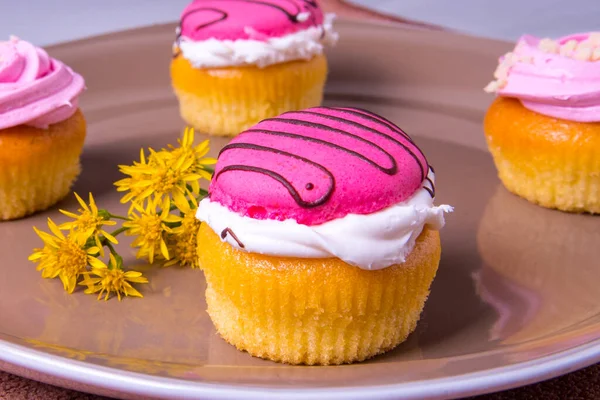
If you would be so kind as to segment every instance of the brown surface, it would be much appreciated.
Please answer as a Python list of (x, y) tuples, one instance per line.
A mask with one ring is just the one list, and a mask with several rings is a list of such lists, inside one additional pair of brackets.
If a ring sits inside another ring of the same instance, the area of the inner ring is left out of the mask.
[[(82, 294), (64, 295), (58, 282), (42, 281), (32, 266), (23, 260), (36, 242), (30, 226), (41, 225), (47, 216), (58, 217), (55, 209), (18, 222), (0, 224), (0, 317), (0, 336), (32, 339), (28, 344), (46, 352), (122, 369), (164, 375), (224, 383), (232, 379), (231, 369), (219, 366), (236, 365), (235, 381), (243, 383), (290, 385), (322, 384), (324, 375), (332, 385), (349, 381), (364, 386), (402, 378), (407, 380), (447, 376), (529, 360), (598, 338), (600, 307), (587, 286), (575, 285), (570, 282), (599, 282), (600, 272), (594, 262), (600, 255), (597, 241), (588, 229), (599, 221), (590, 216), (571, 216), (539, 208), (510, 196), (500, 187), (483, 142), (481, 118), (490, 99), (480, 89), (488, 80), (497, 56), (508, 48), (502, 43), (433, 33), (341, 23), (342, 42), (331, 54), (332, 73), (327, 96), (328, 103), (364, 106), (391, 118), (412, 133), (438, 171), (439, 201), (457, 206), (443, 234), (443, 260), (422, 320), (414, 335), (396, 351), (365, 364), (322, 371), (273, 364), (241, 354), (217, 338), (203, 310), (203, 278), (196, 270), (147, 270), (152, 280), (144, 300), (102, 303)], [(52, 52), (86, 76), (89, 88), (82, 105), (90, 124), (90, 133), (83, 159), (84, 172), (75, 190), (94, 192), (100, 205), (119, 208), (111, 183), (119, 177), (115, 165), (133, 160), (140, 146), (159, 145), (174, 141), (182, 125), (168, 84), (168, 50), (173, 28), (169, 26), (124, 33), (57, 47)], [(527, 398), (593, 398), (598, 391), (600, 368), (595, 367), (546, 383), (486, 397), (490, 399)], [(0, 373), (0, 399), (34, 398), (93, 398)], [(533, 261), (537, 253), (556, 271), (565, 271), (576, 257), (578, 266), (566, 274), (548, 274), (545, 266), (514, 257), (514, 270), (501, 261), (526, 240), (542, 235), (541, 246), (525, 246)], [(0, 363), (0, 367), (34, 378), (86, 390), (100, 389), (58, 380)], [(497, 215), (514, 214), (525, 222), (517, 232)], [(561, 245), (565, 232), (570, 232), (572, 246)], [(498, 231), (503, 239), (483, 240)], [(74, 202), (70, 199), (59, 206), (72, 209)], [(112, 60), (99, 68), (98, 59)], [(213, 141), (213, 148), (222, 145), (222, 141)], [(359, 48), (363, 57), (355, 57)]]

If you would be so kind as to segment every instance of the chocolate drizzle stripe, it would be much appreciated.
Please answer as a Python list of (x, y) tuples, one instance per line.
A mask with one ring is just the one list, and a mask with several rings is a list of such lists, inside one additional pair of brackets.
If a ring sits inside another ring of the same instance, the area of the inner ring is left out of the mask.
[(354, 108), (350, 109), (342, 107), (322, 107), (322, 108), (345, 113), (355, 116), (361, 117), (365, 119), (378, 124), (381, 126), (386, 127), (397, 133), (406, 139), (410, 142), (414, 144), (413, 140), (407, 133), (402, 130), (392, 122), (376, 114), (370, 112), (366, 110), (358, 108)]
[(436, 197), (435, 196), (435, 186), (432, 180), (428, 177), (426, 177), (425, 181), (430, 183), (431, 187), (432, 188), (429, 188), (426, 186), (423, 187), (430, 193), (432, 198)]
[[(303, 111), (293, 111), (285, 113), (284, 115), (289, 114), (305, 114), (319, 116), (329, 120), (334, 121), (345, 123), (345, 124), (363, 129), (392, 141), (404, 149), (416, 162), (420, 170), (421, 176), (422, 181), (426, 176), (424, 168), (416, 153), (404, 144), (396, 139), (390, 136), (385, 133), (369, 127), (358, 122), (349, 120), (342, 118), (326, 114), (322, 114), (315, 111), (309, 111), (305, 110)], [(422, 152), (421, 155), (425, 158)]]
[(297, 191), (290, 182), (286, 180), (283, 176), (273, 171), (263, 168), (244, 165), (228, 165), (219, 171), (216, 175), (214, 179), (218, 179), (219, 176), (228, 171), (243, 171), (260, 173), (268, 176), (280, 182), (288, 191), (299, 206), (306, 208), (313, 208), (321, 205), (327, 202), (333, 191), (327, 192), (326, 195), (313, 202), (307, 202), (302, 199)]
[(227, 19), (229, 15), (224, 11), (216, 8), (210, 7), (204, 7), (202, 8), (195, 9), (188, 12), (182, 16), (181, 20), (182, 24), (185, 20), (185, 19), (194, 14), (201, 12), (208, 11), (212, 11), (217, 13), (221, 15), (219, 18), (209, 22), (203, 23), (205, 24), (198, 25), (193, 29), (197, 31)]
[[(291, 118), (279, 118), (270, 118), (269, 121), (272, 121), (297, 126), (303, 126), (309, 128), (318, 129), (350, 137), (376, 149), (380, 151), (388, 157), (391, 167), (387, 168), (383, 167), (363, 155), (361, 159), (368, 160), (370, 164), (375, 166), (383, 172), (389, 175), (393, 175), (397, 173), (397, 163), (393, 156), (379, 145), (367, 139), (343, 130), (332, 127), (328, 125)], [(303, 113), (298, 111), (297, 113), (301, 114)], [(345, 147), (337, 145), (342, 148), (346, 148)], [(361, 154), (356, 152), (354, 153)], [(350, 149), (346, 149), (351, 151)]]
[[(335, 186), (335, 179), (332, 173), (322, 165), (301, 156), (274, 148), (248, 143), (234, 143), (225, 146), (219, 153), (219, 157), (225, 152), (235, 149), (252, 150), (269, 152), (296, 159), (312, 166), (322, 171), (327, 176), (329, 183), (326, 193), (320, 198), (312, 202), (304, 202), (307, 204), (315, 204), (315, 206), (325, 203), (332, 196)], [(294, 193), (300, 198), (299, 192), (293, 187), (292, 183), (281, 177), (288, 183), (284, 183), (279, 180), (295, 199)], [(315, 185), (309, 182), (304, 186), (308, 190), (312, 190)], [(215, 181), (218, 178), (222, 171), (214, 177)], [(290, 187), (294, 189), (290, 192)], [(267, 174), (269, 177), (274, 177), (268, 174)]]
[[(436, 191), (434, 182), (427, 176), (424, 182), (424, 184), (423, 188), (429, 193), (432, 198), (435, 198), (435, 195)], [(432, 166), (428, 165), (429, 171), (430, 169), (432, 173), (436, 173), (435, 172)], [(430, 184), (431, 188), (427, 187), (426, 183), (428, 182)]]
[(432, 198), (436, 197), (435, 196), (435, 194), (434, 190), (431, 189), (425, 186), (422, 187), (429, 193)]
[[(396, 125), (384, 117), (381, 116), (364, 109), (358, 108), (352, 108), (352, 109), (341, 107), (322, 107), (322, 108), (350, 114), (350, 115), (359, 116), (368, 120), (379, 124), (388, 128), (397, 133), (406, 139), (412, 144), (413, 144), (425, 161), (425, 165), (429, 166), (428, 165), (427, 157), (423, 154), (410, 136)], [(422, 179), (425, 177), (423, 166), (417, 156), (417, 161), (421, 169)], [(411, 152), (411, 156), (415, 154)]]
[[(280, 11), (286, 15), (290, 21), (294, 23), (298, 22), (298, 16), (302, 10), (301, 6), (294, 0), (283, 0), (292, 5), (296, 8), (296, 13), (291, 13), (284, 8), (268, 2), (267, 1), (253, 0), (228, 0), (231, 1), (236, 1), (249, 3), (267, 6), (271, 7)], [(309, 1), (302, 1), (303, 3), (310, 4), (315, 2)]]
[[(382, 150), (391, 159), (392, 167), (388, 168), (383, 167), (376, 163), (372, 160), (357, 152), (347, 148), (324, 140), (286, 132), (252, 128), (244, 132), (252, 132), (261, 133), (269, 135), (288, 137), (289, 138), (302, 140), (319, 144), (341, 151), (356, 157), (366, 162), (387, 175), (394, 175), (397, 171), (397, 164), (391, 155), (376, 145), (361, 138), (359, 140), (365, 141)], [(271, 122), (273, 119), (269, 119)], [(355, 135), (347, 134), (353, 136)], [(341, 131), (345, 134), (345, 132)]]
[(228, 233), (236, 242), (240, 248), (245, 248), (245, 246), (239, 239), (235, 233), (229, 228), (225, 228), (221, 233), (221, 237), (223, 240), (227, 237)]
[(212, 21), (197, 26), (193, 29), (196, 31), (218, 23), (227, 19), (229, 15), (224, 11), (216, 8), (210, 7), (204, 7), (192, 10), (191, 10), (182, 15), (179, 25), (178, 34), (177, 32), (175, 43), (179, 46), (181, 40), (183, 24), (186, 19), (187, 18), (192, 15), (200, 12), (213, 11), (221, 14), (221, 17)]
[[(281, 0), (291, 5), (295, 8), (295, 12), (290, 12), (283, 7), (280, 6), (268, 1), (254, 0), (225, 0), (231, 2), (237, 2), (255, 4), (270, 7), (281, 12), (293, 23), (303, 22), (298, 19), (303, 10), (302, 5), (305, 5), (310, 8), (317, 9), (318, 5), (316, 1), (312, 0)], [(175, 42), (179, 45), (182, 35), (181, 30), (186, 19), (193, 14), (205, 11), (212, 11), (221, 14), (220, 18), (199, 25), (194, 28), (194, 32), (216, 24), (229, 18), (229, 14), (224, 10), (212, 7), (201, 7), (189, 11), (182, 15), (179, 25), (179, 32), (176, 36)], [(312, 18), (314, 19), (313, 13), (311, 13)]]

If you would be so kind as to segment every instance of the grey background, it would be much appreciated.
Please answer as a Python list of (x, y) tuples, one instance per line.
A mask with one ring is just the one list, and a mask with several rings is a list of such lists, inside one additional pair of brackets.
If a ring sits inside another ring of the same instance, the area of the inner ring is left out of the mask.
[[(559, 36), (571, 33), (600, 29), (600, 0), (389, 0), (351, 0), (355, 3), (369, 6), (374, 9), (445, 26), (481, 36), (511, 40), (518, 38), (522, 33), (530, 33), (542, 36)], [(176, 20), (188, 0), (0, 0), (0, 41), (13, 34), (39, 45), (45, 45), (108, 32)]]

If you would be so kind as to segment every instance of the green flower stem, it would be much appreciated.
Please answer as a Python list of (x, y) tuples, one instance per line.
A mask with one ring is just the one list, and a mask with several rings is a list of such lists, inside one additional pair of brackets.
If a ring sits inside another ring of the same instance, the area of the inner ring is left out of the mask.
[(112, 265), (112, 263), (108, 263), (109, 270), (114, 268), (118, 269), (122, 269), (123, 264), (123, 260), (122, 258), (116, 251), (111, 243), (107, 241), (106, 245), (109, 249), (110, 253), (113, 255), (117, 262), (117, 265)]
[[(117, 257), (118, 255), (115, 250), (111, 242), (106, 239), (105, 237), (101, 237), (100, 242), (103, 247), (105, 246), (109, 248), (110, 252)], [(122, 227), (118, 229), (111, 233), (112, 236), (115, 237), (129, 229), (127, 228)]]
[(113, 219), (117, 219), (125, 221), (129, 221), (130, 220), (129, 218), (116, 215), (112, 214), (113, 213), (108, 213), (109, 217)]
[(201, 168), (206, 171), (212, 174), (214, 174), (214, 168), (212, 167), (207, 166), (203, 165)]
[(117, 253), (112, 243), (107, 241), (106, 244), (106, 246), (110, 249), (108, 250), (112, 253), (110, 254), (116, 255)]
[(115, 237), (124, 232), (128, 230), (128, 228), (124, 227), (122, 227), (118, 229), (111, 233), (111, 235)]

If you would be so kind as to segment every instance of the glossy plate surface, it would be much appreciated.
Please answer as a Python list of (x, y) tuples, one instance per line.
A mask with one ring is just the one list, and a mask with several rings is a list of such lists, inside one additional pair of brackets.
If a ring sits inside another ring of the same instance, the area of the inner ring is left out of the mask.
[[(339, 21), (342, 42), (330, 54), (331, 70), (326, 103), (370, 108), (396, 122), (413, 136), (437, 170), (438, 202), (456, 206), (442, 234), (443, 253), (439, 272), (417, 331), (400, 348), (365, 363), (334, 367), (293, 367), (256, 359), (234, 349), (217, 336), (205, 311), (203, 274), (196, 270), (139, 266), (151, 279), (141, 300), (99, 302), (82, 292), (66, 296), (59, 281), (42, 280), (26, 256), (40, 243), (31, 226), (44, 226), (47, 216), (62, 222), (58, 208), (76, 209), (72, 197), (46, 212), (19, 221), (0, 223), (0, 369), (69, 388), (122, 397), (191, 398), (384, 398), (439, 398), (464, 396), (521, 385), (568, 372), (600, 360), (600, 218), (587, 215), (571, 215), (534, 206), (508, 193), (500, 184), (483, 139), (482, 118), (491, 99), (481, 89), (491, 77), (498, 55), (508, 50), (509, 44), (449, 34)], [(168, 25), (115, 34), (58, 46), (49, 51), (86, 77), (88, 89), (81, 103), (89, 123), (89, 133), (82, 160), (84, 172), (74, 188), (81, 194), (92, 191), (101, 207), (123, 211), (112, 183), (121, 178), (116, 166), (136, 159), (140, 148), (174, 143), (183, 128), (169, 81), (170, 46), (174, 26)], [(226, 141), (217, 138), (212, 141), (213, 156)], [(130, 250), (126, 263), (138, 266)]]

